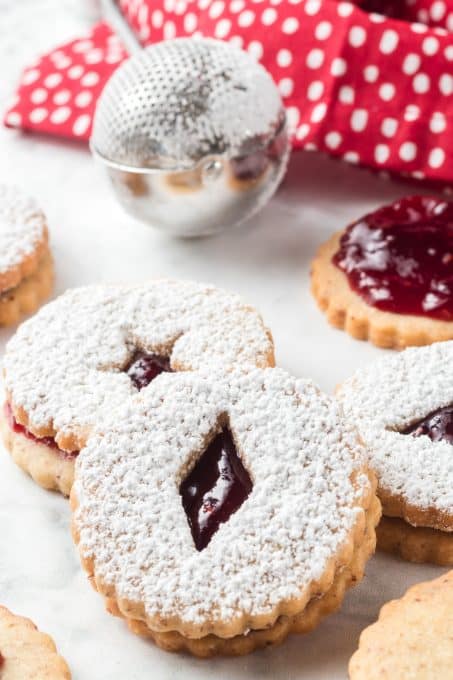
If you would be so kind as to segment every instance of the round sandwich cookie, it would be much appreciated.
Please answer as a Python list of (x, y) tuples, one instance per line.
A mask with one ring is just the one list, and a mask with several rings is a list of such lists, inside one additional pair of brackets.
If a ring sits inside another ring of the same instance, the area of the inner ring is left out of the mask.
[(47, 635), (39, 631), (29, 619), (17, 616), (4, 607), (0, 606), (0, 674), (1, 680), (71, 680), (71, 674), (65, 661), (58, 653), (52, 639)]
[(398, 554), (410, 561), (421, 562), (427, 561), (443, 565), (453, 565), (453, 341), (448, 341), (421, 348), (411, 348), (397, 355), (383, 358), (360, 370), (339, 388), (337, 395), (346, 414), (357, 426), (361, 437), (369, 453), (369, 464), (378, 477), (378, 494), (381, 499), (384, 517), (377, 531), (379, 548)]
[(25, 195), (17, 187), (0, 184), (0, 326), (14, 325), (25, 315), (34, 312), (50, 294), (53, 283), (53, 266), (48, 244), (48, 233), (45, 215), (34, 200)]
[(453, 571), (432, 581), (421, 583), (410, 588), (401, 599), (392, 601), (384, 605), (380, 612), (378, 621), (364, 630), (360, 637), (359, 648), (351, 658), (349, 666), (349, 676), (351, 680), (441, 680), (451, 680), (453, 676)]
[(312, 264), (312, 293), (332, 325), (344, 330), (357, 339), (368, 340), (380, 347), (400, 349), (412, 345), (422, 345), (453, 339), (453, 202), (427, 196), (412, 196), (400, 200), (366, 215), (342, 231), (333, 235), (319, 250)]
[(267, 367), (274, 365), (273, 341), (258, 313), (237, 296), (207, 285), (171, 280), (156, 280), (140, 286), (93, 286), (71, 290), (46, 306), (33, 318), (22, 324), (7, 346), (4, 362), (6, 401), (0, 419), (0, 426), (5, 443), (17, 464), (45, 488), (59, 490), (68, 496), (72, 484), (75, 459), (91, 431), (111, 410), (148, 385), (161, 372), (196, 370), (218, 361), (227, 372), (237, 364)]
[(375, 528), (380, 516), (380, 506), (356, 431), (344, 421), (337, 404), (308, 381), (295, 379), (279, 368), (229, 372), (163, 374), (110, 417), (92, 436), (76, 461), (76, 476), (71, 495), (74, 538), (90, 582), (104, 596), (108, 611), (125, 618), (132, 631), (147, 637), (168, 651), (187, 651), (199, 657), (246, 654), (257, 648), (281, 642), (290, 633), (304, 633), (314, 629), (322, 617), (339, 608), (347, 588), (362, 580), (365, 564), (375, 548)]

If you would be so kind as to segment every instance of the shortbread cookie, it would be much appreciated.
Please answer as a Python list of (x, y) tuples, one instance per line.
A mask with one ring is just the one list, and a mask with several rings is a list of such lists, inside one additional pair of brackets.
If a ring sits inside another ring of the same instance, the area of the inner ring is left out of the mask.
[(74, 537), (91, 583), (105, 597), (108, 610), (125, 618), (132, 630), (152, 638), (160, 646), (171, 651), (186, 650), (199, 656), (248, 653), (255, 648), (279, 642), (291, 632), (306, 632), (340, 605), (346, 589), (362, 578), (365, 563), (373, 551), (380, 508), (355, 430), (345, 423), (335, 402), (322, 394), (309, 381), (297, 380), (278, 368), (229, 372), (164, 374), (115, 413), (92, 436), (76, 461), (76, 478), (71, 495)]
[(257, 312), (235, 295), (198, 283), (161, 280), (134, 287), (107, 286), (89, 287), (71, 290), (42, 309), (34, 318), (23, 324), (8, 344), (4, 364), (7, 407), (12, 413), (10, 418), (0, 415), (5, 442), (17, 463), (45, 488), (56, 489), (68, 495), (72, 484), (74, 459), (93, 427), (101, 422), (102, 417), (145, 386), (161, 372), (199, 369), (218, 361), (226, 372), (238, 364), (267, 367), (274, 365), (272, 338)]
[(320, 248), (312, 264), (312, 293), (331, 324), (346, 331), (356, 339), (369, 340), (382, 348), (403, 348), (410, 345), (422, 345), (453, 338), (453, 290), (450, 285), (453, 277), (453, 204), (440, 199), (416, 196), (407, 198), (368, 214), (345, 230), (334, 235)]
[(453, 680), (453, 571), (432, 581), (412, 586), (401, 599), (392, 601), (384, 605), (380, 612), (378, 621), (363, 631), (360, 638), (359, 648), (350, 660), (349, 670), (350, 680)]
[(53, 270), (48, 245), (48, 234), (45, 216), (33, 199), (26, 196), (16, 187), (0, 185), (0, 326), (15, 324), (25, 314), (34, 312), (51, 291), (53, 279)]
[[(427, 560), (452, 565), (453, 545), (453, 385), (451, 378), (451, 368), (453, 364), (453, 341), (421, 348), (413, 348), (391, 357), (386, 357), (360, 370), (340, 387), (337, 395), (347, 415), (357, 426), (370, 456), (369, 461), (378, 478), (378, 491), (385, 516), (399, 518), (409, 525), (402, 535), (402, 523), (387, 523), (379, 536), (383, 537), (383, 548), (399, 552), (405, 558), (420, 562), (424, 555)], [(420, 527), (434, 531), (409, 532), (411, 527)]]
[(38, 264), (35, 272), (21, 281), (17, 286), (6, 291), (0, 295), (0, 326), (7, 326), (17, 324), (24, 315), (31, 314), (36, 311), (39, 307), (50, 295), (52, 291), (54, 280), (54, 271), (53, 264), (50, 252), (47, 252), (42, 258)]
[(0, 606), (0, 674), (1, 680), (70, 680), (71, 675), (67, 665), (63, 658), (58, 655), (54, 642), (49, 636), (39, 631), (30, 620), (11, 613), (8, 609)]
[(397, 555), (408, 561), (419, 563), (432, 563), (444, 566), (453, 566), (453, 533), (422, 527), (414, 527), (403, 520), (398, 518), (383, 516), (376, 530), (377, 539), (380, 550)]

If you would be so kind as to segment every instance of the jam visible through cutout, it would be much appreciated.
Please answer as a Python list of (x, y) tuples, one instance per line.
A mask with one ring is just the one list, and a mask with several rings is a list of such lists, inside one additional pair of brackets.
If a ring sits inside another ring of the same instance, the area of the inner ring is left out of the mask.
[(130, 363), (125, 370), (126, 373), (136, 388), (140, 390), (144, 388), (162, 372), (171, 372), (170, 363), (169, 358), (153, 354), (148, 354), (144, 352), (137, 352)]
[(349, 227), (342, 236), (338, 250), (332, 258), (333, 263), (345, 273), (351, 288), (369, 305), (388, 312), (421, 316), (447, 321), (453, 321), (453, 203), (430, 197), (415, 196), (403, 199), (366, 216)]
[(180, 485), (180, 493), (182, 497), (182, 502), (191, 530), (196, 549), (200, 551), (206, 547), (221, 524), (225, 522), (239, 509), (250, 493), (253, 485), (249, 475), (238, 456), (230, 429), (224, 428), (210, 443), (187, 477)]
[(54, 438), (49, 436), (47, 437), (37, 437), (24, 426), (16, 421), (10, 405), (7, 401), (4, 406), (4, 410), (7, 421), (10, 427), (15, 433), (20, 434), (31, 440), (39, 444), (42, 444), (55, 450), (60, 455), (67, 458), (73, 458), (78, 455), (79, 451), (68, 452), (60, 449)]
[(404, 434), (410, 434), (413, 436), (427, 435), (433, 442), (444, 441), (453, 445), (453, 404), (439, 409), (431, 413), (421, 420), (412, 424), (401, 433)]

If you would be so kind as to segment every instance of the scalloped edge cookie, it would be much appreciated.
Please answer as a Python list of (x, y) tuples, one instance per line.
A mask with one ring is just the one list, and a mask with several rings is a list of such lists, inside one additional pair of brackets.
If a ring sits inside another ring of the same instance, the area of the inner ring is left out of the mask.
[[(161, 306), (165, 306), (165, 294), (181, 301), (181, 315), (192, 316), (192, 325), (182, 329), (176, 326), (174, 335), (161, 339), (158, 332), (151, 338), (130, 331), (130, 340), (138, 348), (146, 345), (149, 351), (171, 355), (171, 366), (174, 371), (196, 370), (196, 361), (232, 362), (232, 354), (236, 363), (266, 367), (275, 367), (274, 347), (272, 335), (257, 310), (237, 295), (208, 284), (174, 279), (156, 279), (137, 285), (121, 285), (103, 284), (72, 288), (42, 308), (37, 315), (20, 326), (8, 343), (3, 362), (3, 369), (6, 397), (16, 420), (38, 438), (53, 437), (61, 449), (68, 452), (80, 450), (85, 444), (94, 424), (87, 414), (100, 407), (86, 401), (94, 391), (94, 385), (86, 375), (89, 371), (86, 360), (79, 357), (80, 369), (85, 371), (84, 378), (89, 381), (83, 391), (80, 376), (74, 376), (74, 383), (63, 385), (61, 379), (52, 381), (55, 372), (55, 352), (48, 352), (52, 327), (57, 327), (51, 339), (56, 347), (64, 344), (58, 317), (61, 313), (66, 324), (68, 315), (74, 318), (74, 307), (79, 304), (88, 307), (86, 321), (94, 299), (105, 307), (118, 306), (122, 314), (129, 314), (128, 302), (135, 302), (138, 295), (146, 296), (151, 307), (156, 290), (164, 297)], [(99, 360), (104, 366), (97, 372), (108, 374), (110, 365), (115, 372), (127, 360), (128, 349), (117, 323), (113, 329), (114, 337), (110, 347), (106, 338), (106, 353), (114, 346), (111, 360), (103, 357)], [(212, 310), (191, 306), (187, 312), (183, 307), (188, 297), (197, 299), (197, 295), (210, 302), (217, 311), (219, 307), (231, 323), (228, 336), (218, 318), (216, 342), (208, 353), (207, 340), (214, 336), (212, 319), (207, 319)], [(45, 372), (48, 383), (52, 383), (52, 399), (36, 395), (38, 378)], [(39, 372), (34, 363), (32, 367), (37, 379), (30, 377), (31, 370), (27, 363), (32, 352), (40, 358)], [(75, 386), (73, 398), (79, 411), (74, 417), (74, 404), (68, 409), (68, 390)], [(186, 344), (191, 336), (197, 339), (193, 350), (195, 357), (190, 356), (191, 350)], [(223, 339), (229, 353), (226, 357), (219, 347), (219, 338)], [(112, 384), (106, 381), (103, 396), (112, 388)], [(200, 331), (196, 324), (199, 320), (198, 314), (205, 324)], [(105, 321), (104, 335), (108, 335), (109, 321)], [(55, 408), (56, 392), (62, 402)], [(41, 337), (47, 338), (43, 346), (38, 344)], [(152, 309), (157, 314), (160, 310), (157, 304)], [(125, 399), (130, 395), (123, 389), (122, 394)], [(47, 406), (44, 417), (39, 410)], [(66, 343), (66, 352), (70, 352), (70, 344)], [(79, 339), (73, 339), (76, 346), (80, 345)], [(228, 346), (228, 338), (232, 344), (232, 351)], [(163, 320), (173, 323), (173, 318)], [(90, 345), (86, 351), (94, 351)], [(101, 390), (97, 385), (97, 397)], [(197, 337), (198, 330), (203, 337)], [(119, 360), (118, 353), (124, 354)], [(84, 331), (90, 335), (89, 328)]]
[(453, 571), (431, 581), (420, 583), (412, 587), (399, 599), (388, 602), (381, 609), (378, 620), (361, 633), (358, 649), (352, 657), (349, 664), (349, 676), (351, 680), (394, 680), (398, 679), (427, 680), (441, 679), (446, 680), (453, 678)]
[(64, 659), (58, 654), (55, 644), (50, 636), (39, 631), (35, 624), (29, 619), (14, 614), (4, 607), (0, 605), (0, 651), (3, 661), (0, 667), (0, 675), (3, 680), (71, 680), (71, 673)]
[(442, 566), (453, 566), (453, 532), (447, 532), (425, 527), (414, 527), (400, 518), (383, 516), (376, 530), (378, 549), (398, 556), (407, 561), (418, 563), (430, 563)]
[(49, 250), (46, 248), (42, 257), (33, 273), (23, 280), (15, 287), (11, 288), (0, 294), (0, 326), (8, 326), (17, 324), (22, 317), (34, 313), (40, 306), (50, 295), (52, 291), (54, 280), (54, 270), (52, 258)]
[(311, 265), (311, 291), (319, 307), (325, 314), (330, 324), (336, 328), (344, 330), (357, 340), (368, 340), (378, 347), (390, 349), (402, 349), (409, 346), (418, 346), (430, 344), (434, 342), (453, 339), (453, 322), (446, 322), (414, 315), (401, 315), (382, 311), (369, 305), (351, 289), (346, 276), (331, 260), (338, 249), (340, 239), (344, 232), (343, 230), (336, 233), (320, 247)]
[(45, 489), (59, 491), (65, 496), (69, 496), (74, 477), (74, 459), (64, 457), (47, 445), (30, 439), (12, 429), (5, 415), (4, 408), (0, 408), (0, 432), (4, 445), (11, 455), (14, 462), (38, 484)]
[[(369, 505), (366, 510), (366, 522), (361, 526), (356, 525), (350, 548), (352, 552), (349, 562), (344, 564), (338, 563), (334, 572), (325, 572), (323, 581), (318, 582), (303, 610), (293, 616), (270, 616), (267, 624), (263, 621), (263, 628), (236, 635), (233, 630), (228, 638), (212, 634), (202, 637), (188, 637), (176, 631), (158, 632), (150, 628), (142, 611), (138, 609), (134, 603), (117, 599), (115, 592), (94, 574), (94, 561), (81, 557), (82, 563), (92, 587), (103, 596), (107, 611), (113, 615), (124, 619), (132, 632), (153, 641), (161, 649), (171, 652), (185, 652), (200, 658), (208, 658), (218, 656), (238, 656), (245, 655), (261, 648), (280, 644), (291, 634), (301, 634), (308, 633), (315, 629), (323, 618), (335, 612), (340, 608), (347, 590), (361, 581), (364, 575), (366, 563), (375, 551), (376, 545), (375, 528), (381, 516), (381, 507), (378, 499), (374, 494), (376, 484), (371, 473), (369, 478), (373, 480), (373, 491), (369, 498)], [(71, 508), (74, 514), (78, 506), (77, 497), (73, 487), (70, 497)], [(72, 526), (73, 538), (77, 546), (79, 541), (78, 531), (73, 521)]]
[(375, 526), (380, 514), (379, 502), (375, 499), (367, 517), (367, 526), (360, 540), (354, 541), (354, 552), (350, 563), (335, 572), (331, 586), (322, 596), (314, 595), (301, 613), (291, 617), (281, 616), (269, 627), (262, 630), (252, 630), (247, 634), (238, 635), (227, 639), (212, 635), (197, 639), (190, 639), (176, 632), (157, 633), (151, 630), (145, 622), (122, 615), (116, 600), (106, 598), (106, 606), (108, 611), (124, 618), (132, 632), (150, 639), (163, 650), (174, 652), (186, 652), (201, 658), (216, 656), (238, 656), (247, 654), (261, 648), (280, 644), (291, 634), (305, 634), (315, 629), (323, 618), (337, 611), (341, 606), (347, 590), (362, 580), (366, 563), (375, 550)]
[(1, 245), (0, 260), (0, 294), (18, 286), (25, 279), (35, 273), (48, 249), (48, 232), (46, 216), (36, 201), (16, 186), (0, 183), (0, 239)]
[[(299, 380), (279, 368), (216, 374), (161, 374), (152, 389), (145, 390), (120, 410), (115, 410), (78, 456), (74, 486), (71, 492), (74, 536), (83, 565), (102, 595), (118, 602), (118, 608), (127, 617), (144, 621), (154, 633), (177, 632), (190, 639), (214, 635), (224, 639), (271, 627), (280, 616), (297, 617), (314, 596), (320, 597), (330, 588), (336, 571), (350, 564), (356, 542), (362, 543), (370, 510), (374, 516), (375, 480), (365, 460), (365, 451), (335, 401), (320, 392), (311, 381)], [(256, 488), (239, 512), (228, 518), (205, 551), (196, 550), (177, 489), (214, 434), (225, 425), (225, 419), (232, 433), (240, 456), (246, 465)], [(151, 496), (159, 507), (163, 503), (166, 513), (149, 511), (141, 504)], [(171, 564), (171, 579), (157, 585)], [(307, 504), (307, 512), (300, 514), (300, 503)], [(217, 569), (220, 559), (225, 569)]]

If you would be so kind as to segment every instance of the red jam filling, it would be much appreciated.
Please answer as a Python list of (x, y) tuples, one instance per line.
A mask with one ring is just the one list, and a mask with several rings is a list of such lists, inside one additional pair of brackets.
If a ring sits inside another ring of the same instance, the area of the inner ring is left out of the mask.
[(170, 363), (169, 358), (153, 354), (148, 354), (144, 352), (137, 352), (133, 357), (131, 362), (125, 370), (135, 387), (139, 390), (144, 388), (162, 372), (171, 372)]
[(453, 404), (439, 409), (431, 413), (421, 420), (412, 424), (401, 433), (406, 434), (410, 434), (413, 436), (427, 435), (433, 442), (444, 441), (453, 445)]
[(346, 274), (350, 287), (370, 305), (384, 311), (428, 317), (445, 321), (453, 321), (453, 203), (429, 197), (416, 196), (406, 198), (371, 213), (350, 226), (342, 236), (338, 250), (332, 258), (333, 263)]
[(79, 452), (77, 451), (69, 452), (61, 450), (53, 437), (37, 437), (24, 426), (17, 422), (12, 411), (10, 404), (7, 401), (4, 406), (4, 411), (10, 427), (14, 432), (20, 434), (33, 441), (53, 449), (60, 455), (67, 458), (73, 458), (77, 456)]
[(235, 445), (230, 431), (225, 428), (211, 442), (190, 473), (180, 486), (180, 492), (184, 509), (186, 513), (196, 549), (200, 551), (206, 547), (221, 524), (227, 521), (241, 506), (252, 490), (252, 482), (237, 453)]

